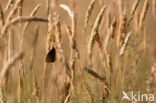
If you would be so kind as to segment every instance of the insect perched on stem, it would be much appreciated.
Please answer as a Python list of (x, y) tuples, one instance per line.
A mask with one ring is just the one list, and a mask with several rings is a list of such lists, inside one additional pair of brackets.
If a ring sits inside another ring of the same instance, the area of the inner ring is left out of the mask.
[(53, 46), (52, 49), (47, 53), (46, 58), (46, 62), (48, 63), (52, 63), (56, 61), (56, 50)]

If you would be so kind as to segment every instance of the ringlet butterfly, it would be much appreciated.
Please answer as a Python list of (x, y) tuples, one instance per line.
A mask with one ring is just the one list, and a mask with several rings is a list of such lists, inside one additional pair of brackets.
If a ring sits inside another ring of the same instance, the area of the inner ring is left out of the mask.
[(56, 50), (53, 46), (52, 49), (47, 53), (46, 57), (46, 61), (47, 63), (51, 63), (55, 62), (56, 58)]

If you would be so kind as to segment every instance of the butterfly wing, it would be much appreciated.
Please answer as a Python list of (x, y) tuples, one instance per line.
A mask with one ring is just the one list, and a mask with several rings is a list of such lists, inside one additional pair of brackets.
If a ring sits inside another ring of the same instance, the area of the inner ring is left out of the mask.
[(54, 47), (48, 52), (48, 53), (46, 57), (46, 61), (47, 63), (51, 63), (55, 62), (56, 58), (56, 51)]

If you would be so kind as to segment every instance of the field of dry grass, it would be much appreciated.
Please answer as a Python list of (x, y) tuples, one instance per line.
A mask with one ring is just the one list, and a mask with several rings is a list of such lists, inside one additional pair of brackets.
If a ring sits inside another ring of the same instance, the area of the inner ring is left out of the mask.
[[(156, 23), (156, 0), (1, 0), (0, 3), (0, 103), (155, 103), (156, 101), (156, 29), (155, 31)], [(155, 96), (154, 101), (142, 101), (124, 100), (122, 99), (123, 91), (128, 93), (132, 91), (139, 94), (151, 94)]]

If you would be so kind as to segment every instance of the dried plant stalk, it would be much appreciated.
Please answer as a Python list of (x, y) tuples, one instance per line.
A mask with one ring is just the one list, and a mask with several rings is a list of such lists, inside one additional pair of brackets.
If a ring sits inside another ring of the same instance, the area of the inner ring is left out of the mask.
[(105, 38), (104, 45), (104, 50), (105, 58), (104, 63), (105, 61), (106, 75), (106, 76), (109, 81), (109, 77), (111, 77), (111, 75), (110, 75), (112, 72), (112, 63), (110, 54), (109, 54), (107, 49), (108, 47), (108, 45), (110, 41), (110, 39), (114, 38), (115, 31), (116, 27), (116, 21), (115, 17), (114, 17), (110, 26), (108, 30), (108, 33)]
[[(64, 9), (66, 12), (67, 10), (67, 12), (69, 15), (71, 19), (71, 28), (66, 26), (67, 31), (69, 35), (68, 34), (70, 41), (71, 45), (71, 49), (74, 51), (76, 48), (76, 43), (75, 39), (76, 33), (76, 16), (74, 12), (66, 5), (65, 4), (61, 4), (60, 7)], [(72, 30), (69, 30), (70, 29)]]
[(4, 12), (8, 11), (8, 10), (13, 4), (15, 0), (9, 0), (4, 10)]
[(21, 0), (17, 0), (19, 1), (15, 1), (17, 2), (15, 3), (13, 8), (9, 13), (6, 19), (7, 24), (8, 23), (16, 12), (17, 11), (19, 4), (20, 6)]
[(130, 14), (130, 16), (127, 21), (127, 28), (129, 26), (133, 18), (138, 6), (140, 2), (140, 0), (135, 0), (135, 1), (132, 7)]
[(87, 67), (83, 67), (82, 69), (84, 70), (92, 76), (100, 81), (102, 81), (106, 83), (107, 85), (106, 77), (103, 77), (101, 76), (97, 73), (91, 69)]
[(84, 69), (85, 71), (86, 72), (99, 81), (97, 82), (102, 85), (105, 91), (106, 93), (107, 91), (107, 98), (108, 96), (110, 93), (110, 92), (106, 78), (107, 77), (103, 77), (101, 76), (97, 73), (91, 69), (87, 67), (83, 67), (83, 71)]
[[(108, 81), (108, 78), (112, 70), (112, 62), (111, 62), (111, 59), (109, 54), (108, 51), (103, 49), (102, 43), (99, 36), (97, 35), (96, 42), (97, 42), (100, 52), (100, 57), (101, 57), (101, 59), (103, 66), (105, 69), (104, 71), (106, 73), (106, 77)], [(110, 70), (108, 71), (108, 70)], [(110, 71), (110, 72), (109, 72)], [(109, 75), (108, 74), (109, 74)]]
[(120, 51), (119, 55), (121, 56), (125, 53), (126, 47), (127, 49), (128, 43), (129, 41), (131, 36), (131, 32), (129, 32), (126, 37), (124, 41), (124, 43), (121, 48)]
[[(52, 47), (53, 45), (53, 37), (54, 39), (53, 35), (54, 37), (53, 33), (55, 28), (54, 29), (52, 17), (50, 13), (48, 16), (48, 30), (47, 35), (46, 48), (46, 56), (47, 54)], [(44, 63), (43, 76), (42, 78), (43, 80), (42, 84), (43, 82), (42, 87), (43, 85), (42, 89), (43, 89), (42, 91), (43, 95), (42, 93), (44, 103), (45, 101), (45, 80), (46, 76), (47, 66), (48, 65), (45, 61)]]
[(55, 34), (57, 46), (59, 50), (60, 58), (61, 62), (63, 57), (64, 58), (63, 50), (63, 46), (61, 32), (61, 24), (59, 20), (59, 17), (54, 18), (56, 19), (56, 21), (54, 25), (55, 25)]
[(106, 28), (109, 28), (111, 24), (111, 16), (110, 9), (108, 9), (107, 12), (106, 17), (107, 15), (106, 22), (107, 20), (106, 24)]
[(60, 60), (64, 66), (65, 74), (66, 72), (67, 76), (71, 77), (70, 69), (67, 61), (63, 50), (62, 38), (61, 33), (61, 25), (59, 19), (60, 18), (56, 18), (55, 27), (55, 33), (57, 46), (60, 57)]
[(34, 97), (35, 95), (36, 103), (40, 103), (39, 100), (39, 87), (35, 77), (33, 77), (33, 93), (32, 93)]
[[(26, 30), (28, 27), (30, 23), (31, 22), (26, 22), (22, 30), (21, 38), (21, 42), (19, 47), (22, 48), (24, 40), (24, 35), (26, 31)], [(40, 6), (40, 4), (38, 4), (33, 10), (30, 14), (30, 17), (34, 16), (37, 12)], [(20, 16), (19, 15), (19, 17), (20, 17)], [(21, 25), (21, 22), (20, 23)]]
[(48, 16), (50, 11), (48, 10), (50, 10), (50, 6), (51, 0), (46, 0), (46, 11)]
[(31, 63), (30, 66), (30, 70), (32, 70), (33, 69), (34, 59), (36, 52), (37, 43), (38, 39), (39, 31), (39, 27), (37, 25), (35, 29), (35, 34), (34, 39), (32, 45), (32, 50), (30, 62)]
[(150, 0), (145, 0), (144, 6), (142, 12), (140, 16), (139, 27), (138, 32), (142, 27), (143, 23), (145, 20), (147, 13), (150, 3)]
[(68, 26), (66, 26), (66, 28), (70, 41), (71, 53), (70, 62), (71, 74), (73, 81), (75, 77), (75, 61), (76, 63), (75, 59), (76, 61), (75, 52), (77, 52), (76, 45), (75, 47), (75, 42), (76, 42), (74, 37), (72, 36), (72, 32), (70, 27)]
[(18, 17), (22, 16), (23, 14), (23, 1), (25, 0), (21, 0), (18, 6)]
[(66, 11), (67, 11), (69, 16), (72, 17), (73, 17), (73, 13), (70, 8), (66, 5), (64, 4), (60, 4), (60, 7), (64, 9)]
[(61, 4), (60, 6), (66, 11), (67, 11), (71, 19), (71, 29), (68, 25), (68, 28), (66, 25), (66, 30), (67, 30), (70, 42), (71, 52), (70, 61), (70, 65), (72, 80), (72, 87), (74, 83), (75, 73), (75, 66), (76, 58), (76, 54), (78, 54), (77, 46), (76, 41), (76, 14), (73, 12), (72, 11), (67, 5)]
[[(88, 58), (89, 56), (88, 60), (90, 61), (92, 57), (91, 53), (92, 51), (92, 49), (96, 39), (96, 37), (98, 34), (99, 27), (102, 20), (102, 18), (104, 14), (106, 6), (103, 6), (98, 15), (95, 22), (92, 30), (91, 35), (89, 39), (88, 46)], [(91, 62), (88, 64), (91, 65)]]
[(127, 22), (127, 18), (125, 10), (124, 13), (121, 17), (120, 26), (119, 25), (119, 30), (117, 38), (117, 47), (120, 48), (121, 48), (124, 42), (124, 41), (126, 34), (126, 30), (127, 26), (126, 28)]
[(48, 19), (49, 23), (48, 21), (48, 28), (47, 41), (46, 48), (46, 52), (49, 52), (50, 48), (51, 50), (53, 45), (54, 47), (55, 38), (53, 32), (54, 32), (54, 28), (53, 21), (51, 15), (52, 14), (49, 14)]
[(15, 56), (11, 58), (9, 62), (4, 65), (0, 74), (0, 83), (2, 83), (2, 81), (6, 74), (9, 69), (19, 60), (20, 60), (24, 57), (24, 53), (22, 52), (18, 52), (18, 53), (14, 55)]
[(21, 16), (19, 19), (18, 17), (13, 19), (8, 23), (6, 23), (3, 27), (1, 31), (1, 33), (0, 37), (3, 37), (6, 33), (8, 29), (11, 25), (14, 25), (20, 22), (24, 22), (37, 21), (44, 22), (48, 22), (48, 20), (46, 19), (41, 18), (33, 16), (31, 17), (27, 17), (23, 16), (25, 17)]
[[(6, 50), (7, 51), (6, 55), (6, 59), (5, 60), (9, 62), (11, 59), (11, 57), (13, 53), (13, 43), (14, 45), (13, 40), (13, 35), (12, 31), (10, 31), (8, 37), (8, 46)], [(9, 75), (9, 71), (8, 71), (5, 76), (3, 82), (3, 88), (5, 91), (7, 84)]]
[(71, 79), (71, 73), (70, 68), (64, 53), (63, 48), (62, 40), (61, 31), (61, 24), (59, 18), (59, 16), (58, 16), (54, 19), (56, 19), (55, 22), (55, 33), (57, 46), (59, 54), (59, 57), (61, 58), (59, 58), (64, 68), (63, 69), (63, 76), (64, 76), (63, 80), (65, 80), (63, 83), (62, 91), (63, 91), (62, 93), (63, 95), (61, 99), (61, 103), (67, 103), (70, 99), (70, 90), (69, 92), (71, 84), (70, 81), (71, 83), (70, 77)]
[(117, 3), (119, 4), (117, 4), (119, 9), (119, 15), (122, 15), (123, 10), (124, 6), (123, 0), (118, 0), (118, 2)]
[(13, 45), (14, 47), (13, 43), (14, 45), (13, 40), (13, 32), (12, 29), (9, 33), (8, 40), (8, 61), (10, 61), (10, 59), (13, 53)]
[(4, 94), (2, 89), (0, 87), (0, 101), (1, 103), (5, 103), (6, 101)]
[[(105, 60), (105, 54), (102, 43), (100, 39), (99, 35), (96, 36), (96, 41), (98, 45), (99, 51), (99, 52), (104, 69), (106, 67)], [(91, 66), (90, 63), (89, 66)], [(105, 72), (106, 74), (106, 71)]]
[(0, 6), (0, 30), (1, 30), (4, 24), (4, 15), (1, 5)]
[(95, 0), (91, 0), (91, 1), (88, 7), (85, 15), (84, 24), (84, 32), (85, 32), (87, 27), (92, 13), (95, 5)]
[(104, 54), (106, 54), (104, 52), (102, 43), (100, 39), (99, 35), (96, 36), (96, 41), (98, 45), (99, 50), (102, 63), (105, 68), (105, 58)]
[(115, 17), (114, 17), (111, 24), (110, 28), (109, 28), (107, 36), (106, 35), (104, 46), (105, 44), (105, 50), (106, 50), (109, 42), (111, 38), (114, 38), (116, 26), (116, 21)]
[(71, 86), (69, 81), (65, 81), (63, 86), (62, 89), (62, 94), (63, 94), (61, 99), (61, 103), (68, 103), (70, 99), (71, 94), (70, 91)]
[(139, 31), (138, 30), (139, 24), (140, 14), (137, 12), (135, 16), (135, 22), (134, 20), (135, 28), (135, 32)]
[[(42, 4), (38, 4), (32, 11), (30, 14), (30, 17), (35, 15), (39, 9), (41, 5)], [(25, 33), (25, 32), (28, 27), (30, 23), (31, 22), (27, 22), (23, 28), (23, 33)]]
[(153, 15), (156, 16), (156, 0), (152, 0), (153, 2), (152, 3), (152, 7)]
[(37, 43), (38, 41), (39, 29), (38, 24), (35, 28), (35, 34), (34, 39), (32, 44), (32, 48), (30, 62), (30, 69), (32, 80), (33, 84), (32, 82), (33, 86), (32, 84), (33, 88), (32, 96), (33, 95), (35, 97), (36, 103), (39, 103), (39, 87), (37, 83), (36, 78), (34, 74), (35, 70), (33, 67), (35, 59), (34, 56), (35, 58), (36, 52)]

